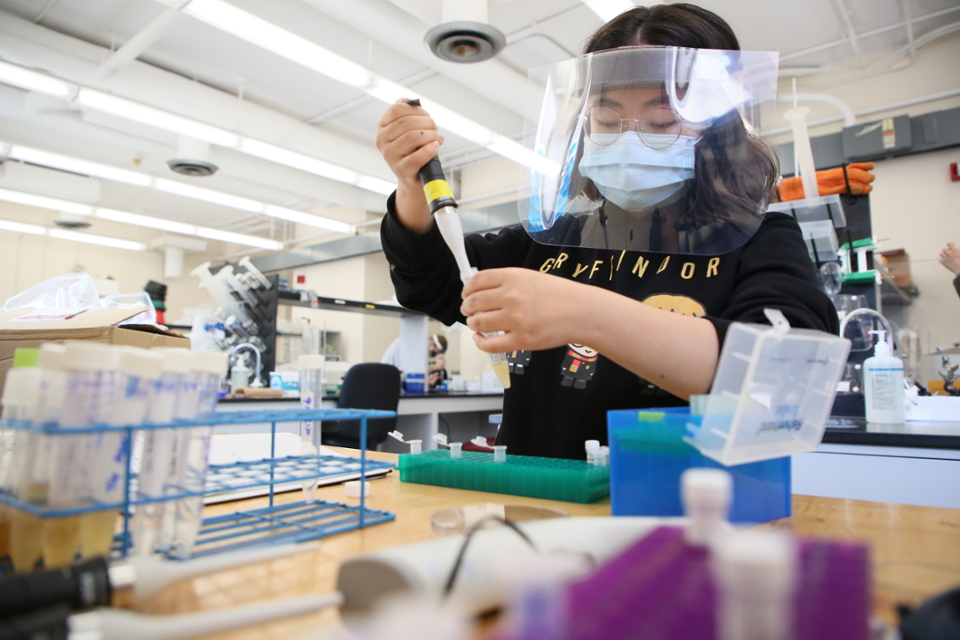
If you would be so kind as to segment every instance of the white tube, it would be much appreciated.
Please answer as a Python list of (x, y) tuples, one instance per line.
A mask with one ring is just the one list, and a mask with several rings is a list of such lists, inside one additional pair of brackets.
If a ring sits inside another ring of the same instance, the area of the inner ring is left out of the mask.
[(681, 495), (685, 514), (691, 519), (685, 530), (685, 538), (688, 544), (695, 546), (706, 546), (720, 533), (730, 530), (727, 519), (732, 498), (732, 476), (722, 469), (700, 468), (690, 468), (681, 473)]
[(791, 636), (793, 625), (793, 596), (796, 585), (797, 548), (794, 541), (787, 534), (776, 532), (742, 531), (717, 539), (713, 547), (713, 568), (717, 590), (717, 602), (718, 640), (785, 640)]
[[(190, 373), (190, 351), (179, 349), (157, 349), (162, 359), (160, 376), (155, 384), (148, 406), (147, 421), (156, 424), (171, 423), (178, 414), (177, 401), (184, 377)], [(151, 429), (144, 431), (141, 468), (139, 479), (139, 492), (143, 497), (158, 498), (163, 497), (166, 480), (173, 475), (171, 467), (174, 463), (175, 429)], [(162, 502), (152, 502), (139, 505), (134, 520), (134, 552), (139, 555), (151, 554), (158, 545), (164, 508)]]
[(449, 444), (450, 453), (450, 457), (455, 459), (458, 458), (462, 458), (462, 443), (458, 443), (454, 442)]
[[(96, 422), (101, 374), (105, 364), (109, 364), (110, 346), (92, 342), (73, 342), (68, 344), (64, 357), (67, 381), (63, 399), (59, 426), (63, 431), (92, 425)], [(52, 436), (50, 475), (47, 504), (54, 508), (67, 508), (80, 506), (92, 495), (93, 471), (97, 461), (97, 435)], [(49, 569), (72, 564), (81, 545), (81, 518), (77, 516), (44, 519), (42, 539), (44, 562)]]
[[(203, 491), (209, 464), (210, 443), (213, 430), (213, 426), (203, 426), (190, 429), (181, 430), (181, 462), (178, 486), (187, 491), (194, 492)], [(209, 351), (190, 352), (193, 359), (192, 367), (198, 381), (198, 406), (195, 417), (202, 419), (215, 417), (221, 380), (226, 374), (228, 357), (225, 353)], [(190, 557), (203, 520), (203, 495), (184, 497), (176, 502), (173, 551), (176, 558), (185, 559)]]
[(414, 439), (407, 442), (410, 446), (410, 453), (416, 455), (422, 453), (422, 441), (419, 439)]
[(506, 462), (506, 453), (507, 447), (503, 445), (493, 445), (494, 461), (497, 462)]
[[(49, 466), (54, 438), (43, 434), (22, 432), (17, 436), (23, 436), (22, 447), (17, 445), (18, 452), (12, 489), (17, 498), (36, 507), (46, 504), (49, 491)], [(40, 346), (39, 365), (41, 372), (41, 382), (36, 419), (41, 423), (56, 423), (59, 419), (66, 382), (66, 373), (63, 368), (66, 348), (61, 344), (45, 343)], [(19, 572), (30, 571), (42, 555), (42, 520), (24, 511), (15, 510), (11, 515), (11, 545), (10, 552), (14, 567)]]
[(320, 548), (320, 542), (289, 544), (248, 549), (240, 551), (217, 554), (187, 562), (162, 560), (154, 556), (137, 556), (123, 563), (133, 565), (136, 573), (136, 580), (134, 586), (134, 597), (138, 600), (145, 599), (174, 583), (194, 577), (277, 559), (300, 553), (314, 552)]
[[(325, 359), (324, 355), (304, 354), (299, 356), (298, 365), (300, 372), (299, 388), (300, 404), (301, 409), (318, 409), (322, 405)], [(301, 450), (301, 455), (316, 455), (320, 452), (321, 438), (321, 420), (306, 420), (300, 422)], [(315, 502), (318, 483), (318, 478), (303, 480), (303, 498), (305, 502)]]
[(230, 608), (177, 615), (149, 616), (125, 610), (101, 608), (91, 614), (98, 616), (102, 640), (128, 640), (133, 637), (139, 640), (181, 640), (316, 612), (328, 607), (341, 605), (342, 596), (338, 591), (330, 594), (313, 594), (263, 601)]
[(791, 123), (798, 166), (798, 170), (804, 189), (804, 198), (815, 198), (820, 196), (815, 167), (806, 120), (806, 116), (810, 110), (806, 107), (796, 107), (785, 112), (785, 116)]

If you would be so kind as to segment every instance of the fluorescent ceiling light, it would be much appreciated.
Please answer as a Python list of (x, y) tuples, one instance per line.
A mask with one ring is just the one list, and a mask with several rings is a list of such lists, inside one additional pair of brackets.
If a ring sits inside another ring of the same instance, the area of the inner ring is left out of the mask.
[(54, 77), (0, 61), (0, 82), (13, 85), (23, 89), (57, 97), (67, 99), (71, 98), (77, 90), (77, 86)]
[[(272, 205), (268, 205), (265, 212), (272, 217), (287, 220), (296, 223), (310, 224), (309, 218), (317, 217), (310, 214), (282, 207)], [(348, 234), (355, 234), (355, 226), (345, 222), (340, 222), (338, 226), (332, 225), (325, 227), (332, 231)]]
[(45, 235), (46, 229), (40, 226), (5, 220), (0, 220), (0, 230), (4, 230), (19, 233), (25, 233), (35, 235)]
[(154, 179), (149, 175), (71, 157), (12, 144), (7, 157), (29, 163), (45, 166), (83, 175), (102, 178), (137, 186), (150, 187)]
[[(611, 20), (625, 11), (634, 7), (634, 3), (629, 0), (582, 0), (584, 4), (592, 10), (602, 19), (606, 22)], [(654, 2), (653, 4), (662, 4), (662, 2)]]
[(197, 226), (164, 219), (121, 211), (103, 208), (96, 208), (96, 217), (116, 222), (178, 233), (186, 235), (197, 235)]
[(301, 64), (350, 86), (361, 88), (370, 85), (376, 75), (364, 67), (328, 50), (318, 47), (312, 42), (289, 32), (271, 23), (221, 0), (193, 0), (182, 11), (233, 35)]
[(282, 242), (272, 240), (264, 238), (258, 238), (216, 229), (201, 227), (197, 227), (197, 234), (198, 236), (220, 241), (241, 244), (245, 244), (271, 250), (280, 250), (284, 246)]
[[(210, 25), (330, 78), (361, 90), (371, 96), (391, 105), (402, 97), (410, 99), (420, 97), (417, 93), (337, 54), (319, 45), (221, 0), (157, 0), (166, 5), (175, 8)], [(502, 136), (490, 129), (430, 100), (430, 113), (439, 126), (479, 145), (521, 164), (531, 157), (523, 145)], [(619, 0), (625, 9), (634, 6), (627, 0)], [(282, 164), (293, 165), (278, 159), (270, 158)], [(251, 151), (246, 152), (267, 157)]]
[[(260, 237), (195, 226), (170, 220), (99, 207), (92, 207), (0, 188), (0, 200), (4, 200), (44, 208), (62, 211), (67, 210), (61, 205), (73, 205), (77, 207), (86, 207), (87, 215), (94, 214), (100, 218), (126, 224), (197, 236), (265, 249), (280, 250), (284, 246), (282, 242)], [(67, 236), (53, 234), (53, 230), (49, 230), (49, 236), (67, 239)], [(85, 237), (100, 238), (90, 234), (76, 234)], [(80, 240), (92, 242), (92, 240)]]
[(239, 149), (245, 153), (280, 164), (349, 184), (355, 184), (360, 181), (360, 176), (357, 172), (287, 149), (274, 145), (250, 139), (244, 139), (241, 143)]
[(238, 209), (261, 214), (264, 210), (264, 204), (253, 200), (225, 193), (166, 179), (158, 178), (155, 182), (155, 188), (161, 191)]
[(241, 139), (237, 134), (187, 118), (112, 95), (84, 87), (80, 89), (74, 101), (76, 104), (183, 135), (224, 147), (236, 147)]
[(89, 215), (93, 213), (93, 207), (88, 205), (16, 191), (4, 189), (0, 189), (0, 199), (10, 202), (82, 215)]
[(104, 236), (59, 229), (48, 229), (48, 235), (54, 238), (94, 244), (116, 248), (137, 251), (144, 251), (147, 246), (143, 243)]
[[(0, 147), (9, 146), (7, 157), (13, 159), (90, 176), (103, 178), (137, 186), (153, 188), (168, 193), (295, 222), (313, 227), (351, 234), (355, 233), (355, 227), (342, 221), (272, 205), (222, 192), (119, 168), (0, 141)], [(387, 195), (395, 188), (392, 183), (369, 176), (361, 176), (357, 184), (362, 188)], [(126, 214), (131, 216), (160, 221), (161, 223), (169, 222), (162, 219)], [(173, 230), (156, 224), (141, 224), (153, 228)], [(190, 235), (195, 235), (195, 229), (191, 231), (178, 231)], [(108, 218), (100, 214), (98, 208), (98, 217)], [(182, 224), (168, 221), (176, 226)]]

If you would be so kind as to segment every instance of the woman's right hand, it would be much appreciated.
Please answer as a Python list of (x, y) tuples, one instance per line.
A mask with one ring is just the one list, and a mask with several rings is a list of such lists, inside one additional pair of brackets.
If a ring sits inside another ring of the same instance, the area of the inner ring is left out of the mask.
[(402, 224), (410, 230), (421, 233), (430, 229), (433, 223), (418, 174), (419, 170), (437, 154), (439, 146), (444, 139), (426, 110), (419, 106), (409, 105), (402, 99), (387, 109), (378, 125), (376, 146), (392, 171), (398, 179), (396, 202), (396, 212)]

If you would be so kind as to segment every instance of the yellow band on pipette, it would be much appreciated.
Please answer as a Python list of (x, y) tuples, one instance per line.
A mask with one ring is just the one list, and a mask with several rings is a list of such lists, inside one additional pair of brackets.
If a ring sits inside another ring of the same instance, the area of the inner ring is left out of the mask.
[(452, 190), (446, 181), (438, 179), (428, 182), (423, 186), (424, 192), (428, 202), (434, 202), (432, 201), (445, 197), (453, 199)]

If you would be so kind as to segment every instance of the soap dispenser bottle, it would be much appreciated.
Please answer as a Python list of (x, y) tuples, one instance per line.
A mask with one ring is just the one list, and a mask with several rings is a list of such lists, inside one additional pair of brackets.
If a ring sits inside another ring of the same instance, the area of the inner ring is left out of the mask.
[(887, 424), (903, 424), (905, 420), (905, 404), (903, 366), (901, 359), (893, 355), (891, 346), (886, 339), (886, 331), (871, 331), (879, 337), (874, 350), (874, 356), (864, 361), (863, 370), (865, 406), (865, 414), (867, 422)]

